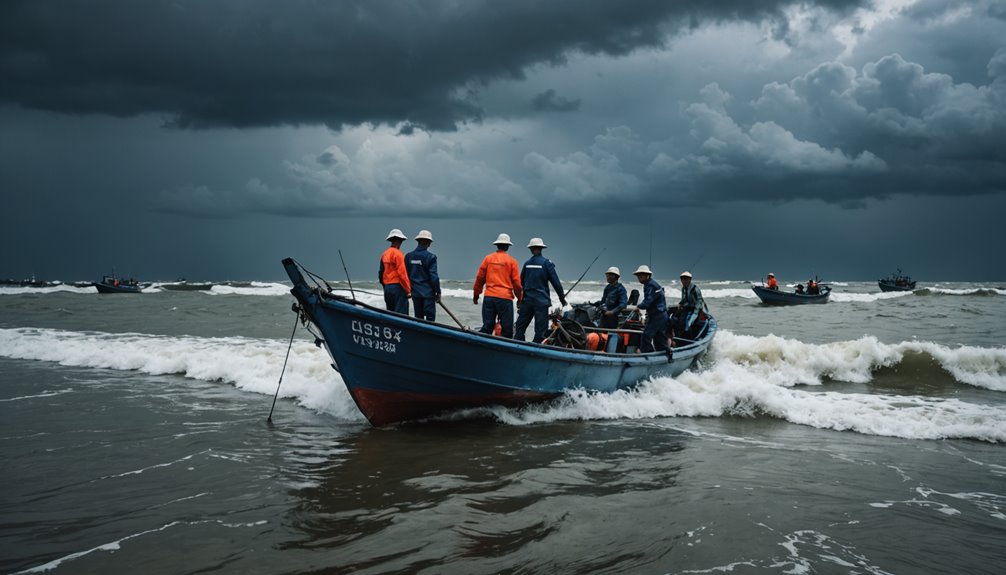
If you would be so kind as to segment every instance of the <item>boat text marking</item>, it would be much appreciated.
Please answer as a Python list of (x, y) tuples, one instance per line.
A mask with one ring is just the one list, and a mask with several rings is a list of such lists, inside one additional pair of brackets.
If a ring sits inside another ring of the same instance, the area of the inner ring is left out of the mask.
[(372, 324), (358, 320), (352, 320), (351, 324), (351, 328), (353, 332), (353, 341), (358, 345), (381, 351), (392, 353), (396, 353), (396, 342), (401, 342), (401, 330), (395, 330), (391, 328)]

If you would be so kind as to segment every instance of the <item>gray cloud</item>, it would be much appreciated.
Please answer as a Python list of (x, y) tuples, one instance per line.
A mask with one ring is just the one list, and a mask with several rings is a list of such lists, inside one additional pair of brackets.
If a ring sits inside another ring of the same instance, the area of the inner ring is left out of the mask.
[[(92, 1), (8, 0), (0, 4), (0, 103), (72, 114), (104, 114), (121, 117), (152, 113), (164, 115), (166, 124), (179, 127), (252, 126), (324, 124), (337, 129), (345, 125), (406, 123), (405, 135), (415, 128), (448, 130), (485, 116), (478, 100), (478, 87), (494, 78), (521, 78), (529, 64), (561, 62), (569, 53), (622, 55), (641, 47), (662, 45), (670, 30), (704, 21), (775, 18), (784, 23), (781, 10), (791, 2), (628, 0), (616, 3), (567, 0), (543, 3), (534, 0), (466, 2), (412, 2), (365, 0), (335, 2), (246, 0)], [(818, 4), (844, 9), (861, 3), (856, 0), (829, 0)]]
[(680, 104), (680, 118), (688, 127), (686, 136), (666, 132), (662, 139), (646, 140), (628, 126), (609, 127), (584, 149), (558, 154), (527, 150), (517, 162), (491, 161), (473, 153), (471, 141), (479, 136), (457, 139), (433, 135), (405, 139), (388, 131), (371, 133), (356, 150), (334, 144), (320, 153), (284, 163), (284, 178), (267, 181), (253, 177), (235, 193), (190, 186), (161, 194), (161, 210), (206, 215), (258, 212), (317, 217), (338, 214), (381, 214), (509, 217), (533, 211), (555, 212), (574, 205), (581, 216), (649, 206), (675, 207), (742, 200), (782, 201), (814, 198), (850, 208), (865, 207), (864, 200), (903, 194), (958, 195), (1006, 192), (1006, 152), (999, 143), (1006, 130), (1006, 47), (988, 61), (989, 83), (981, 86), (955, 82), (949, 75), (928, 72), (894, 53), (857, 70), (839, 62), (824, 63), (789, 81), (767, 83), (756, 100), (740, 103), (715, 83), (701, 88), (695, 101)]
[(535, 110), (543, 111), (568, 112), (579, 110), (581, 103), (580, 99), (570, 99), (557, 95), (554, 89), (549, 89), (537, 95), (532, 99), (532, 104)]

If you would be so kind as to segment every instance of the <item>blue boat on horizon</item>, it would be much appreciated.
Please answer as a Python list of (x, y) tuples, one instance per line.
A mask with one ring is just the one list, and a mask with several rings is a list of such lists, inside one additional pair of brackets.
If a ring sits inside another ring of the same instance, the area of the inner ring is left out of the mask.
[[(293, 284), (291, 292), (298, 304), (295, 308), (305, 322), (317, 328), (319, 342), (327, 350), (357, 406), (372, 425), (379, 426), (432, 417), (452, 410), (493, 406), (516, 407), (550, 400), (576, 389), (608, 393), (632, 387), (654, 376), (675, 377), (690, 367), (708, 350), (718, 326), (710, 315), (695, 340), (678, 340), (670, 352), (614, 353), (565, 348), (504, 338), (427, 321), (369, 306), (355, 299), (331, 293), (327, 283), (288, 258), (282, 262)], [(638, 330), (611, 330), (621, 335)], [(304, 274), (313, 279), (309, 286)], [(590, 331), (608, 331), (586, 327)]]
[(105, 294), (128, 293), (141, 293), (141, 286), (135, 279), (124, 280), (113, 275), (105, 275), (100, 282), (93, 282), (92, 285), (97, 289), (98, 293)]

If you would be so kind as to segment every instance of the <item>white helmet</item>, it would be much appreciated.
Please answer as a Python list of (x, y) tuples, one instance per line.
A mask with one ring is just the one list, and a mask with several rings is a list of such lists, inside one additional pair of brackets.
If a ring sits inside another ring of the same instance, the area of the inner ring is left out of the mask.
[(648, 265), (640, 265), (633, 275), (643, 274), (643, 273), (647, 274), (652, 275), (652, 273)]
[(431, 233), (427, 230), (421, 230), (414, 239), (418, 240), (423, 239), (433, 242), (433, 238)]
[(499, 244), (508, 245), (513, 245), (508, 234), (504, 233), (500, 233), (498, 237), (493, 243), (495, 245), (501, 245)]
[(389, 240), (396, 238), (404, 240), (408, 238), (403, 234), (401, 230), (397, 229), (392, 229), (389, 233), (386, 239)]
[(767, 277), (775, 277), (774, 273), (770, 272), (767, 275)]
[(527, 247), (530, 248), (534, 247), (547, 248), (542, 239), (537, 237), (531, 239)]
[(680, 277), (685, 278), (683, 277), (692, 278), (692, 274), (688, 271), (685, 271), (680, 274)]
[(620, 277), (620, 271), (618, 267), (611, 266), (605, 273), (608, 274), (613, 274)]

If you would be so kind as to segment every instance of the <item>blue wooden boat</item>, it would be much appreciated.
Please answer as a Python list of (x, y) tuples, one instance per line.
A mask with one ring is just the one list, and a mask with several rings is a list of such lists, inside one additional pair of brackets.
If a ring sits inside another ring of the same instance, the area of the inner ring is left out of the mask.
[[(293, 284), (291, 292), (298, 302), (295, 308), (311, 330), (317, 328), (319, 338), (361, 412), (375, 426), (426, 418), (446, 411), (495, 405), (512, 407), (554, 399), (568, 390), (582, 389), (600, 393), (629, 388), (653, 376), (678, 376), (706, 352), (718, 328), (711, 315), (694, 341), (683, 342), (671, 352), (631, 353), (610, 353), (562, 348), (492, 336), (423, 320), (377, 308), (331, 292), (326, 283), (293, 260), (287, 258), (282, 262)], [(313, 286), (308, 284), (304, 274), (311, 278)]]
[(126, 280), (113, 276), (105, 275), (100, 282), (93, 282), (93, 286), (102, 294), (133, 293), (141, 293), (141, 286), (134, 279)]
[(830, 286), (820, 286), (820, 293), (815, 295), (771, 289), (764, 286), (753, 285), (752, 289), (765, 305), (790, 305), (813, 304), (820, 304), (827, 303), (830, 296), (831, 290)]
[(884, 292), (913, 291), (916, 286), (916, 281), (909, 276), (902, 274), (900, 267), (897, 272), (885, 278), (878, 280), (879, 287)]

